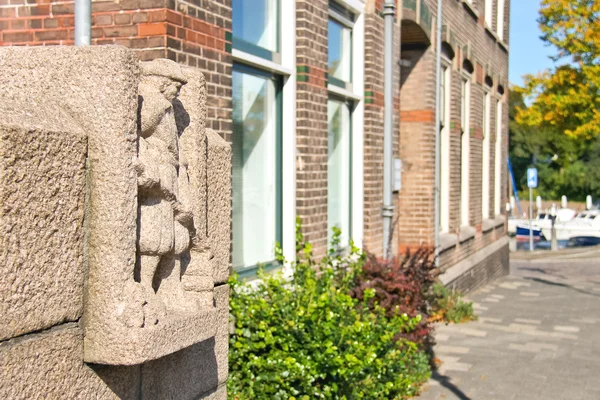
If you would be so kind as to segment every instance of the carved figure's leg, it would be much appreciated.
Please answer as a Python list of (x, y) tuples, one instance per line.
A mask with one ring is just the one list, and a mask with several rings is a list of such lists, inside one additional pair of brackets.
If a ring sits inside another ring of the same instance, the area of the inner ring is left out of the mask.
[(160, 261), (160, 256), (156, 255), (140, 255), (140, 282), (144, 291), (145, 303), (143, 307), (144, 311), (145, 325), (154, 325), (158, 323), (160, 319), (166, 315), (166, 309), (165, 305), (159, 297), (155, 293), (153, 286), (153, 282), (156, 271)]
[(154, 290), (152, 287), (153, 279), (157, 269), (160, 260), (160, 256), (156, 255), (140, 255), (140, 282), (146, 289), (150, 289)]

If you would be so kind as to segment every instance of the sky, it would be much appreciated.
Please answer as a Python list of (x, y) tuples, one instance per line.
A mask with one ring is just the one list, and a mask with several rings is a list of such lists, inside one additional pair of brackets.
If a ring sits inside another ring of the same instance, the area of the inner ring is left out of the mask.
[(519, 85), (523, 83), (522, 76), (526, 74), (533, 74), (544, 69), (552, 67), (553, 63), (547, 56), (554, 54), (554, 50), (550, 47), (545, 46), (540, 38), (541, 32), (538, 27), (537, 19), (540, 0), (512, 0), (511, 5), (510, 38), (509, 69), (509, 79), (510, 83)]

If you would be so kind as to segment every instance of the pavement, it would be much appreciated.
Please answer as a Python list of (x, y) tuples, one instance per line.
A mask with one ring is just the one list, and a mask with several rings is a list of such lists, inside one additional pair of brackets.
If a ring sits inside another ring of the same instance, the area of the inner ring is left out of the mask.
[(497, 399), (549, 400), (600, 399), (600, 249), (587, 248), (557, 252), (511, 253), (511, 274), (492, 283), (469, 295), (479, 319), (465, 324), (437, 325), (436, 333), (435, 357), (441, 361), (441, 365), (424, 388), (419, 400), (449, 399), (474, 400)]

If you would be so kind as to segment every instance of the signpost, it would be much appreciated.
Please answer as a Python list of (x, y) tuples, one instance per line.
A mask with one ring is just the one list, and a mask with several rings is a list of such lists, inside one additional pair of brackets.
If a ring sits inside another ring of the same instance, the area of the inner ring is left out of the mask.
[(533, 242), (533, 228), (532, 224), (533, 206), (533, 189), (538, 187), (538, 176), (536, 168), (529, 168), (527, 171), (527, 183), (529, 190), (530, 197), (529, 208), (529, 215), (530, 247), (530, 251), (534, 251)]

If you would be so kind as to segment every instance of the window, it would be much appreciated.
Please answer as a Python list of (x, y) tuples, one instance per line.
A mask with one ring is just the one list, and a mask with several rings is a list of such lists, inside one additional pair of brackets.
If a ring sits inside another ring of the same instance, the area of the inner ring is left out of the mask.
[(329, 83), (351, 90), (352, 74), (352, 30), (354, 23), (354, 16), (334, 3), (330, 3), (328, 30), (328, 77)]
[(505, 1), (503, 0), (498, 0), (497, 21), (496, 30), (497, 28), (497, 34), (500, 40), (503, 41), (504, 39), (504, 19), (505, 5)]
[(470, 191), (469, 178), (470, 170), (469, 166), (470, 158), (470, 100), (471, 84), (470, 77), (462, 78), (461, 89), (461, 201), (460, 214), (461, 226), (469, 226), (469, 211)]
[(451, 82), (451, 68), (447, 65), (443, 65), (440, 86), (440, 169), (440, 226), (439, 228), (442, 233), (447, 233), (449, 230), (450, 196), (450, 120)]
[(280, 62), (279, 53), (279, 0), (233, 0), (232, 3), (233, 46), (238, 49), (251, 54), (276, 62)]
[(496, 130), (495, 153), (495, 178), (494, 199), (495, 215), (499, 215), (502, 213), (501, 206), (502, 194), (501, 189), (502, 167), (502, 120), (503, 106), (501, 101), (499, 100), (496, 107)]
[(487, 26), (491, 29), (492, 29), (493, 19), (493, 0), (485, 0), (485, 22)]
[(274, 247), (276, 242), (281, 242), (280, 221), (281, 217), (280, 146), (281, 123), (279, 94), (280, 84), (277, 78), (261, 71), (234, 64), (233, 73), (233, 138), (232, 142), (233, 158), (232, 184), (233, 188), (233, 251), (232, 260), (234, 268), (247, 268), (259, 264), (275, 260)]
[(483, 219), (489, 219), (490, 209), (490, 141), (490, 118), (491, 94), (488, 90), (484, 95), (483, 131), (482, 154), (482, 215)]
[(362, 242), (363, 224), (363, 145), (364, 105), (362, 99), (364, 92), (364, 6), (353, 1), (340, 0), (329, 2), (328, 38), (328, 162), (327, 167), (328, 179), (328, 204), (327, 202), (328, 239), (331, 243), (332, 228), (336, 227), (341, 229), (340, 248), (347, 247), (351, 237), (359, 246)]
[(328, 161), (327, 165), (328, 181), (328, 237), (331, 242), (332, 228), (336, 227), (341, 229), (340, 246), (345, 248), (349, 243), (351, 232), (351, 120), (350, 104), (336, 99), (328, 99)]

